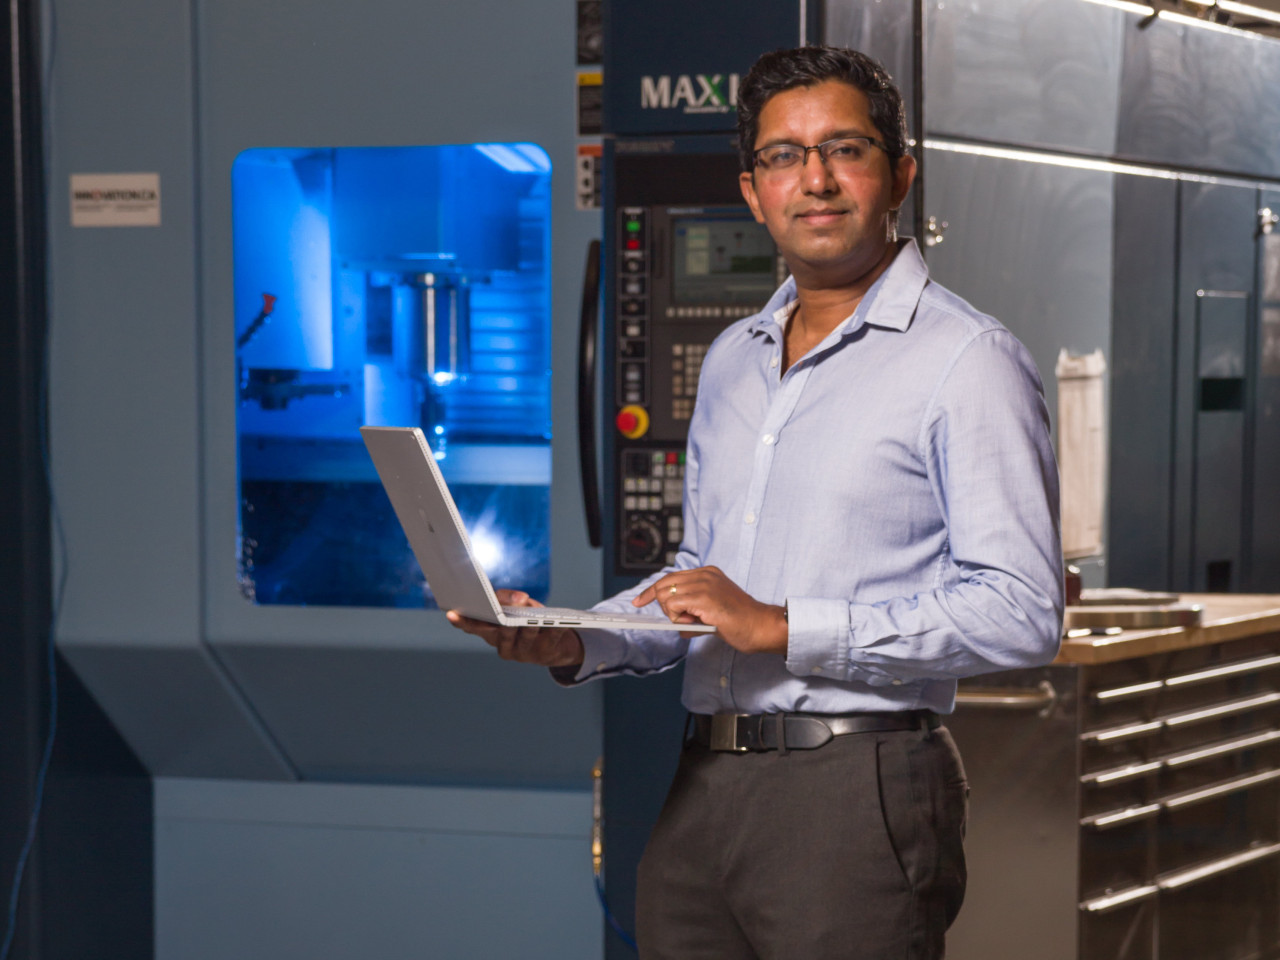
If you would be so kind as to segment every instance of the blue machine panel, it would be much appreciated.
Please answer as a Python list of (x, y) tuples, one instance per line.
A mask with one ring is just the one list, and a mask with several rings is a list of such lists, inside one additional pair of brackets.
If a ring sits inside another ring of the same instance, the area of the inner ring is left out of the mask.
[(239, 492), (238, 576), (242, 593), (256, 603), (419, 607), (431, 597), (358, 436), (361, 424), (419, 426), (427, 433), (493, 582), (545, 596), (549, 587), (550, 461), (550, 161), (538, 146), (517, 143), (427, 147), (248, 150), (232, 168)]
[[(736, 91), (739, 80), (763, 52), (802, 43), (801, 4), (796, 0), (708, 0), (692, 5), (682, 0), (618, 0), (605, 7), (605, 57), (604, 126), (607, 134), (701, 133), (736, 130)], [(819, 4), (806, 8), (806, 38), (815, 40)]]

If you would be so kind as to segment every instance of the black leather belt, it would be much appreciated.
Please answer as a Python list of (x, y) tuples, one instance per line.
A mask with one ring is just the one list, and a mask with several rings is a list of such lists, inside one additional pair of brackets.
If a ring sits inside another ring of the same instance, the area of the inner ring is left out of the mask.
[(805, 750), (821, 747), (837, 736), (859, 733), (936, 729), (941, 723), (939, 716), (928, 709), (898, 712), (867, 712), (847, 714), (807, 714), (803, 713), (690, 715), (687, 740), (715, 751), (742, 752)]

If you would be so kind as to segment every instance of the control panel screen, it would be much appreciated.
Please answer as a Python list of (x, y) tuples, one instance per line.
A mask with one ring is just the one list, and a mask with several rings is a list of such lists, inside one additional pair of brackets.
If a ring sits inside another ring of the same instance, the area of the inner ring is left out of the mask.
[(757, 307), (766, 302), (776, 287), (775, 246), (764, 226), (748, 218), (675, 218), (672, 224), (672, 302), (683, 305), (713, 304), (724, 305), (744, 304)]

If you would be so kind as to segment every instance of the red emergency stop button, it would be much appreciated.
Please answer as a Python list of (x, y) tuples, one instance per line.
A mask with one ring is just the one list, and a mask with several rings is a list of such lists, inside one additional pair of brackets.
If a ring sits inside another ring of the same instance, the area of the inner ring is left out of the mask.
[(647, 433), (650, 425), (650, 419), (646, 409), (638, 405), (633, 405), (624, 406), (615, 417), (615, 424), (620, 433), (630, 439), (638, 439)]

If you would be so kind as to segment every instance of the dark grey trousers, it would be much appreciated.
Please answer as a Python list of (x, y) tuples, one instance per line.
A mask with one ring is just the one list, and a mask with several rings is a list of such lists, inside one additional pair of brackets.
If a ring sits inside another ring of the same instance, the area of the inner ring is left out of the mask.
[(695, 745), (686, 746), (668, 796), (638, 869), (637, 934), (642, 960), (933, 960), (944, 957), (944, 933), (960, 909), (966, 878), (962, 841), (967, 813), (968, 788), (958, 753), (946, 728), (934, 730), (855, 734), (838, 737), (817, 750), (739, 754), (715, 753)]

